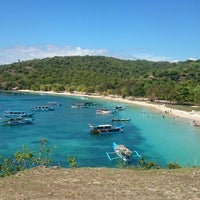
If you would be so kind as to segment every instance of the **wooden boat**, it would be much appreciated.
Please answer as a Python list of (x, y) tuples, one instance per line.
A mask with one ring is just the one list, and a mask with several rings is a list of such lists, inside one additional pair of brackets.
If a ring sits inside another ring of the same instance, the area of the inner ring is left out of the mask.
[(106, 108), (99, 108), (96, 110), (96, 114), (113, 114), (116, 112), (114, 110), (110, 110)]
[(13, 118), (5, 119), (0, 123), (3, 125), (19, 125), (28, 124), (32, 124), (34, 119), (33, 118), (29, 118), (19, 117), (17, 118)]
[(112, 121), (120, 122), (125, 121), (123, 122), (130, 121), (131, 121), (131, 118), (112, 118)]
[(107, 134), (112, 132), (116, 133), (114, 132), (122, 132), (124, 128), (124, 125), (118, 126), (114, 126), (110, 124), (105, 124), (94, 126), (96, 125), (89, 124), (90, 129), (91, 128), (90, 132), (93, 134)]
[(119, 145), (114, 142), (113, 143), (113, 148), (114, 152), (106, 152), (106, 154), (109, 160), (111, 161), (117, 159), (121, 158), (120, 159), (125, 162), (129, 162), (133, 159), (135, 158), (139, 158), (140, 160), (141, 156), (136, 150), (134, 151), (132, 151), (126, 147), (124, 145), (120, 144)]
[(35, 112), (29, 113), (28, 113), (24, 111), (14, 111), (8, 110), (4, 112), (4, 116), (8, 118), (12, 118), (23, 117), (33, 117), (34, 114), (35, 116)]

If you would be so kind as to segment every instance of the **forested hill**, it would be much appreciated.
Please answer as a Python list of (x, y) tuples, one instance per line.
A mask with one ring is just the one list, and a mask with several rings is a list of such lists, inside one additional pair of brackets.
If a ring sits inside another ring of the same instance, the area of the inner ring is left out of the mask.
[(103, 94), (116, 94), (125, 97), (129, 96), (138, 97), (147, 97), (153, 99), (160, 99), (179, 102), (180, 103), (189, 103), (200, 104), (200, 60), (194, 61), (189, 60), (184, 62), (171, 63), (169, 62), (154, 62), (143, 60), (138, 60), (134, 61), (128, 60), (122, 60), (110, 57), (94, 56), (71, 56), (69, 57), (58, 57), (19, 62), (7, 65), (0, 66), (0, 89), (6, 90), (15, 89), (23, 89), (49, 91), (55, 91), (59, 92), (64, 91), (80, 91), (88, 93), (92, 93), (97, 92)]

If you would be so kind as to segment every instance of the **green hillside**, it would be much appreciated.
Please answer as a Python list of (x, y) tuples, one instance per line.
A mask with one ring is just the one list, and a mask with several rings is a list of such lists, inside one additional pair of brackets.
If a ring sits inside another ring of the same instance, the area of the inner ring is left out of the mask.
[(79, 91), (89, 93), (97, 92), (103, 94), (113, 94), (120, 95), (124, 97), (130, 96), (137, 97), (147, 97), (153, 100), (158, 99), (166, 100), (180, 103), (184, 103), (200, 104), (200, 60), (194, 61), (187, 61), (174, 63), (166, 62), (154, 62), (143, 60), (138, 60), (134, 61), (128, 60), (122, 60), (110, 57), (94, 56), (72, 56), (68, 57), (56, 57), (19, 62), (0, 66), (0, 90), (25, 89), (47, 91), (54, 91), (58, 92), (65, 91)]

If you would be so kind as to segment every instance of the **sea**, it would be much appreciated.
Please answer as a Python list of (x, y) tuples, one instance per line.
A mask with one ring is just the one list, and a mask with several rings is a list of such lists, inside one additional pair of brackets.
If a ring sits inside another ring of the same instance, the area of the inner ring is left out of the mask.
[[(89, 97), (88, 99), (83, 97), (59, 95), (51, 95), (43, 93), (39, 94), (12, 92), (0, 92), (0, 116), (4, 116), (4, 111), (9, 110), (13, 110), (31, 112), (31, 108), (35, 106), (40, 106), (45, 105), (49, 102), (56, 102), (60, 105), (53, 111), (37, 112), (34, 116), (34, 124), (18, 125), (11, 126), (7, 125), (0, 125), (0, 153), (1, 157), (12, 157), (15, 152), (22, 150), (22, 146), (24, 145), (35, 152), (39, 150), (41, 140), (46, 138), (48, 147), (52, 148), (51, 157), (52, 161), (52, 165), (57, 165), (63, 167), (69, 167), (67, 157), (69, 155), (76, 158), (77, 165), (80, 167), (106, 167), (111, 168), (119, 166), (120, 160), (116, 160), (110, 161), (105, 152), (113, 152), (112, 143), (122, 144), (134, 151), (135, 150), (149, 162), (154, 161), (164, 168), (170, 163), (177, 163), (183, 167), (200, 166), (200, 128), (192, 126), (192, 120), (179, 118), (175, 116), (164, 114), (157, 110), (128, 103), (124, 103), (115, 101)], [(116, 133), (105, 135), (91, 135), (90, 130), (89, 123), (96, 124), (102, 124), (125, 125), (124, 132)], [(119, 111), (114, 114), (102, 115), (96, 114), (96, 108), (104, 108), (113, 109), (119, 105), (125, 107), (125, 110)], [(84, 102), (92, 102), (97, 105), (86, 108), (72, 108), (71, 105), (75, 103), (82, 103)], [(118, 118), (131, 118), (130, 122), (112, 122), (113, 117)]]

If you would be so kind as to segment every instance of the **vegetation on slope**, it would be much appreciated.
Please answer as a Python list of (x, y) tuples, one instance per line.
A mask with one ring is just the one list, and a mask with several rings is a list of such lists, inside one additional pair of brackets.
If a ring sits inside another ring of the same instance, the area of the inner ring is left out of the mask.
[(8, 90), (15, 89), (23, 89), (47, 91), (57, 91), (55, 92), (67, 91), (71, 92), (78, 91), (89, 93), (94, 93), (119, 95), (123, 97), (146, 97), (153, 100), (158, 99), (166, 100), (170, 102), (175, 102), (187, 104), (200, 104), (200, 60), (194, 61), (189, 60), (184, 62), (171, 63), (167, 62), (154, 62), (143, 60), (129, 61), (131, 60), (122, 60), (114, 58), (98, 56), (73, 56), (69, 57), (59, 57), (40, 59), (15, 63), (7, 65), (2, 65), (0, 68), (0, 89)]

